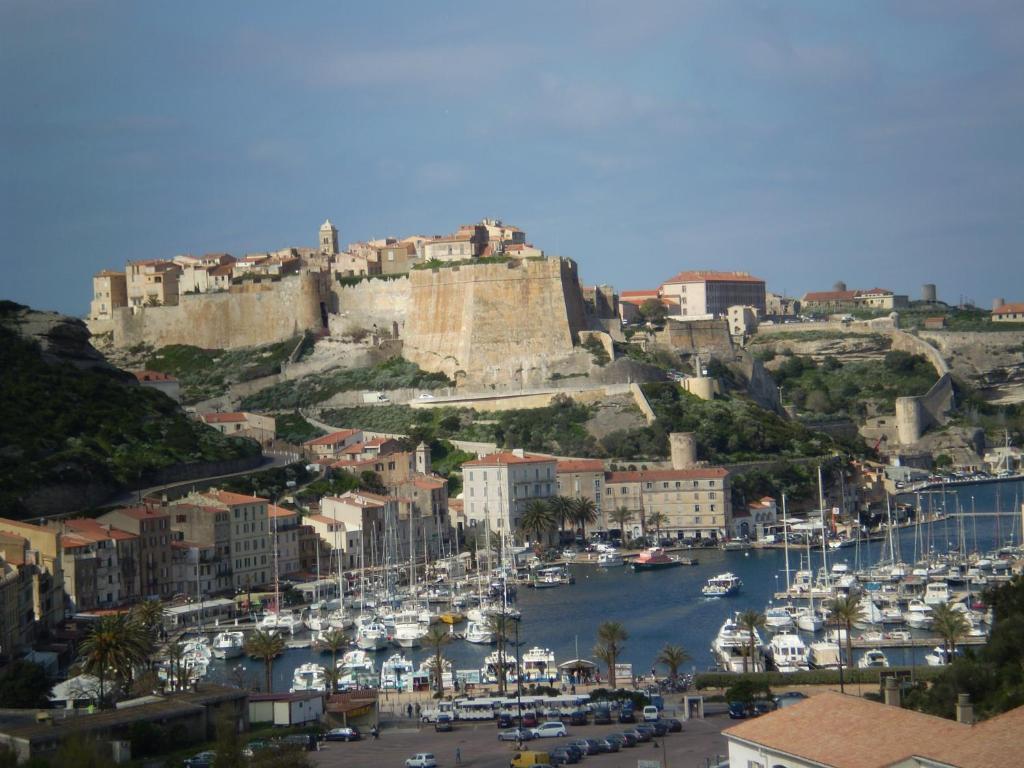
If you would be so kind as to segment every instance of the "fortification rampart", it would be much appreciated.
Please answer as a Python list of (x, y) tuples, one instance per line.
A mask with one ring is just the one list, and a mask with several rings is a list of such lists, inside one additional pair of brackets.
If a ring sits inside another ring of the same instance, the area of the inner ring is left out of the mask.
[(350, 332), (355, 329), (384, 330), (400, 336), (404, 331), (410, 298), (411, 282), (407, 276), (393, 279), (369, 279), (352, 286), (345, 286), (335, 282), (330, 289), (333, 295), (332, 310), (338, 314), (330, 318), (331, 333)]
[(656, 334), (656, 342), (685, 354), (691, 354), (711, 352), (720, 357), (729, 354), (734, 350), (727, 322), (723, 320), (709, 320), (677, 321), (669, 319), (666, 323), (664, 329)]
[(322, 329), (330, 301), (326, 276), (303, 274), (272, 281), (250, 282), (234, 285), (227, 292), (181, 295), (177, 305), (118, 309), (106, 329), (112, 331), (114, 346), (128, 347), (144, 343), (158, 348), (173, 344), (186, 344), (208, 349), (226, 349), (269, 344), (289, 339), (304, 331)]
[(412, 271), (409, 276), (410, 295), (404, 330), (404, 356), (429, 371), (441, 371), (458, 382), (506, 384), (546, 380), (549, 365), (570, 356), (585, 319), (575, 263), (568, 259), (552, 258)]
[(954, 404), (954, 394), (951, 375), (947, 373), (941, 376), (925, 395), (916, 397), (901, 397), (896, 399), (896, 423), (900, 444), (911, 445), (917, 442), (931, 426), (941, 423), (952, 409)]

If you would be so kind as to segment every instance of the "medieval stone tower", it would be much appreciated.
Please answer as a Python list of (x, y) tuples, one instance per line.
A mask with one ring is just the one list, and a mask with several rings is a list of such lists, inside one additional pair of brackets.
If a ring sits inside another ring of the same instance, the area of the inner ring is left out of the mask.
[(415, 463), (416, 473), (431, 475), (432, 469), (430, 451), (429, 447), (422, 441), (415, 449)]
[(320, 228), (319, 233), (320, 252), (326, 255), (335, 255), (339, 253), (338, 236), (338, 231), (328, 218)]
[(677, 470), (694, 468), (696, 466), (697, 452), (696, 439), (694, 433), (687, 432), (683, 433), (669, 433), (672, 468)]

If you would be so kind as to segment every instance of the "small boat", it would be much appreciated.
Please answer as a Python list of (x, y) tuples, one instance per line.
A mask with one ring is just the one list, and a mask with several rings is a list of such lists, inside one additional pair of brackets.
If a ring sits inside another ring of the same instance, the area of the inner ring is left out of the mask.
[(948, 584), (944, 581), (934, 581), (928, 583), (924, 597), (924, 603), (931, 606), (948, 603), (952, 596)]
[(862, 657), (857, 661), (857, 667), (861, 669), (888, 668), (890, 663), (884, 653), (878, 649), (871, 649), (866, 651)]
[(461, 623), (466, 620), (466, 615), (460, 612), (454, 611), (448, 611), (440, 614), (439, 618), (441, 622), (449, 625), (453, 625)]
[(293, 674), (292, 686), (290, 688), (290, 693), (294, 693), (308, 691), (326, 691), (327, 686), (326, 679), (326, 672), (323, 666), (312, 663), (305, 663), (298, 667)]
[(792, 629), (794, 624), (792, 616), (786, 607), (776, 606), (778, 607), (770, 607), (764, 612), (765, 620), (765, 627), (768, 631), (777, 632)]
[(946, 649), (941, 646), (935, 646), (931, 652), (924, 657), (925, 661), (928, 666), (947, 666), (950, 662), (950, 654), (947, 653)]
[(370, 621), (360, 625), (356, 632), (355, 640), (357, 648), (366, 651), (375, 651), (388, 647), (390, 643), (387, 629), (383, 623), (374, 621)]
[(624, 565), (624, 560), (621, 554), (618, 550), (611, 549), (600, 553), (597, 560), (597, 565), (601, 567), (618, 567)]
[(373, 660), (363, 650), (354, 650), (346, 653), (338, 663), (338, 686), (340, 690), (347, 690), (352, 688), (371, 687), (376, 687), (378, 683), (378, 677)]
[[(712, 644), (711, 649), (721, 669), (727, 672), (765, 672), (764, 658), (761, 637), (755, 628), (752, 632), (740, 627), (736, 619), (732, 617), (724, 622)], [(749, 656), (751, 638), (753, 641), (754, 657)]]
[(816, 668), (838, 668), (840, 661), (841, 653), (840, 644), (827, 640), (818, 641), (812, 642), (809, 648), (808, 661), (810, 666)]
[(211, 652), (214, 657), (222, 659), (228, 659), (237, 657), (242, 655), (244, 648), (244, 636), (242, 632), (238, 631), (225, 631), (215, 635), (211, 648)]
[(795, 616), (795, 621), (797, 628), (805, 632), (814, 633), (820, 632), (824, 625), (824, 619), (819, 613), (809, 606), (804, 606), (797, 609)]
[(681, 566), (682, 564), (678, 559), (671, 557), (665, 553), (664, 549), (657, 547), (652, 547), (640, 553), (632, 565), (633, 572), (656, 570)]
[(533, 586), (537, 589), (555, 588), (562, 585), (563, 581), (562, 566), (554, 566), (552, 567), (538, 569), (534, 579)]
[(465, 634), (465, 641), (476, 644), (492, 644), (496, 641), (495, 634), (488, 629), (486, 623), (469, 622)]
[(727, 572), (708, 579), (706, 584), (702, 589), (702, 593), (707, 597), (722, 597), (734, 595), (738, 593), (742, 585), (742, 581), (738, 576)]

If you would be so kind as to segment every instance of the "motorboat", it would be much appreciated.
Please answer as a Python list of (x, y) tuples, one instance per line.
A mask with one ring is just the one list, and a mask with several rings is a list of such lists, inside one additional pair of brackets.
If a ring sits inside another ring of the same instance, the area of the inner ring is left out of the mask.
[(421, 619), (418, 611), (414, 612), (404, 612), (396, 615), (394, 632), (392, 636), (392, 641), (399, 646), (405, 648), (414, 648), (420, 645), (429, 628), (429, 623), (424, 623)]
[(915, 629), (927, 629), (931, 627), (933, 622), (932, 611), (931, 606), (919, 600), (915, 600), (910, 602), (904, 616), (906, 623), (911, 627)]
[(765, 619), (765, 628), (771, 632), (780, 632), (792, 629), (794, 625), (793, 618), (790, 611), (784, 606), (768, 607), (764, 613)]
[(884, 653), (876, 648), (865, 651), (863, 655), (857, 662), (857, 667), (861, 669), (888, 668), (890, 663)]
[[(741, 627), (735, 618), (730, 618), (724, 622), (712, 644), (711, 649), (720, 667), (726, 672), (765, 672), (762, 640), (756, 629), (748, 630)], [(753, 656), (750, 655), (751, 640), (753, 644)]]
[(326, 631), (330, 629), (330, 627), (328, 615), (323, 603), (310, 608), (305, 619), (305, 623), (310, 632), (315, 633)]
[(241, 656), (244, 650), (244, 634), (240, 631), (224, 631), (217, 634), (214, 638), (211, 647), (211, 652), (214, 657), (222, 659), (229, 659)]
[(543, 589), (557, 587), (563, 585), (562, 569), (559, 565), (554, 567), (538, 569), (533, 582), (533, 586), (537, 589)]
[(523, 653), (521, 660), (524, 682), (539, 682), (550, 683), (554, 681), (558, 673), (557, 666), (554, 653), (549, 649), (536, 646)]
[(945, 581), (932, 581), (927, 584), (924, 596), (924, 603), (928, 605), (933, 606), (948, 603), (952, 596), (951, 591), (948, 585)]
[(779, 672), (787, 673), (799, 671), (806, 671), (809, 667), (809, 652), (807, 647), (799, 636), (794, 633), (779, 633), (773, 637), (769, 646), (769, 651), (773, 663)]
[(294, 671), (292, 684), (290, 688), (290, 693), (295, 693), (309, 691), (316, 691), (323, 692), (327, 690), (326, 671), (324, 667), (313, 663), (306, 663), (301, 665)]
[(931, 652), (925, 655), (925, 661), (928, 666), (947, 666), (950, 662), (950, 655), (943, 646), (935, 646)]
[(623, 566), (625, 562), (620, 552), (614, 549), (611, 549), (598, 554), (597, 563), (598, 567), (616, 567)]
[(808, 652), (808, 660), (809, 666), (816, 668), (836, 668), (840, 666), (841, 652), (840, 644), (828, 640), (814, 641), (810, 644)]
[(663, 548), (657, 547), (652, 547), (640, 553), (631, 565), (634, 572), (658, 570), (680, 566), (683, 565), (681, 561), (668, 555)]
[(892, 606), (892, 607), (881, 608), (881, 623), (884, 625), (897, 625), (905, 623), (905, 618), (903, 613), (898, 607)]
[(882, 615), (881, 611), (869, 597), (865, 596), (861, 600), (859, 604), (860, 612), (858, 618), (854, 620), (853, 625), (861, 629), (866, 626), (881, 624), (882, 619)]
[[(413, 674), (412, 679), (417, 688), (420, 685), (426, 685), (428, 688), (436, 685), (435, 658), (431, 656), (422, 661)], [(452, 661), (442, 658), (441, 663), (441, 677), (444, 688), (452, 690), (454, 681)]]
[(476, 644), (493, 644), (496, 640), (495, 633), (489, 630), (487, 623), (481, 623), (470, 621), (465, 632), (464, 639), (468, 642)]
[(258, 628), (263, 631), (273, 634), (281, 634), (285, 633), (292, 635), (302, 631), (305, 627), (303, 620), (290, 611), (283, 612), (272, 611), (265, 613), (258, 623)]
[(723, 597), (737, 594), (742, 586), (742, 582), (739, 577), (731, 573), (727, 572), (708, 579), (702, 590), (703, 595), (707, 597)]
[(339, 630), (344, 630), (352, 627), (354, 623), (352, 619), (343, 608), (340, 607), (330, 612), (327, 616), (327, 622), (331, 628)]
[(488, 654), (484, 660), (484, 665), (481, 669), (481, 678), (483, 682), (490, 684), (498, 683), (499, 677), (499, 671), (504, 668), (506, 682), (516, 682), (516, 663), (514, 655), (505, 650), (503, 658), (497, 649)]
[(822, 630), (824, 626), (824, 619), (819, 613), (809, 606), (804, 606), (797, 609), (794, 619), (798, 629), (810, 633), (816, 633)]
[(396, 653), (381, 663), (380, 680), (380, 689), (385, 690), (403, 691), (412, 688), (413, 664), (402, 653)]
[(388, 631), (385, 624), (372, 620), (365, 623), (360, 624), (356, 631), (355, 638), (356, 647), (365, 651), (376, 651), (389, 647), (390, 643), (390, 639)]

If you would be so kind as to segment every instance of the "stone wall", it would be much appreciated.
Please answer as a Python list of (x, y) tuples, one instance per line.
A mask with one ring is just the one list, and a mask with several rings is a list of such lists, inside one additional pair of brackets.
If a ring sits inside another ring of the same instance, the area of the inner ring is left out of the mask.
[(173, 344), (186, 344), (207, 349), (226, 349), (269, 344), (289, 339), (305, 331), (322, 329), (322, 313), (329, 309), (331, 300), (326, 276), (303, 274), (272, 281), (248, 282), (232, 286), (228, 292), (182, 295), (177, 306), (126, 308), (115, 310), (111, 324), (114, 345), (122, 348), (144, 343), (158, 348)]
[(333, 295), (332, 311), (338, 313), (330, 319), (331, 333), (346, 332), (359, 328), (370, 330), (376, 329), (401, 336), (405, 325), (410, 297), (411, 282), (409, 276), (389, 280), (369, 279), (352, 286), (343, 286), (336, 282), (332, 286), (331, 291)]
[(920, 439), (929, 427), (943, 422), (954, 404), (954, 395), (951, 376), (946, 373), (935, 383), (925, 395), (917, 397), (902, 397), (895, 399), (896, 423), (899, 440), (902, 445), (912, 445)]
[(539, 382), (548, 378), (548, 366), (573, 354), (579, 331), (585, 327), (583, 303), (574, 262), (568, 259), (555, 258), (421, 270), (410, 272), (410, 295), (405, 324), (403, 356), (428, 371), (441, 371), (459, 383), (509, 384)]
[(656, 342), (684, 354), (713, 353), (719, 358), (733, 352), (732, 340), (728, 330), (728, 323), (724, 320), (698, 320), (685, 322), (668, 320), (663, 330), (656, 334)]

